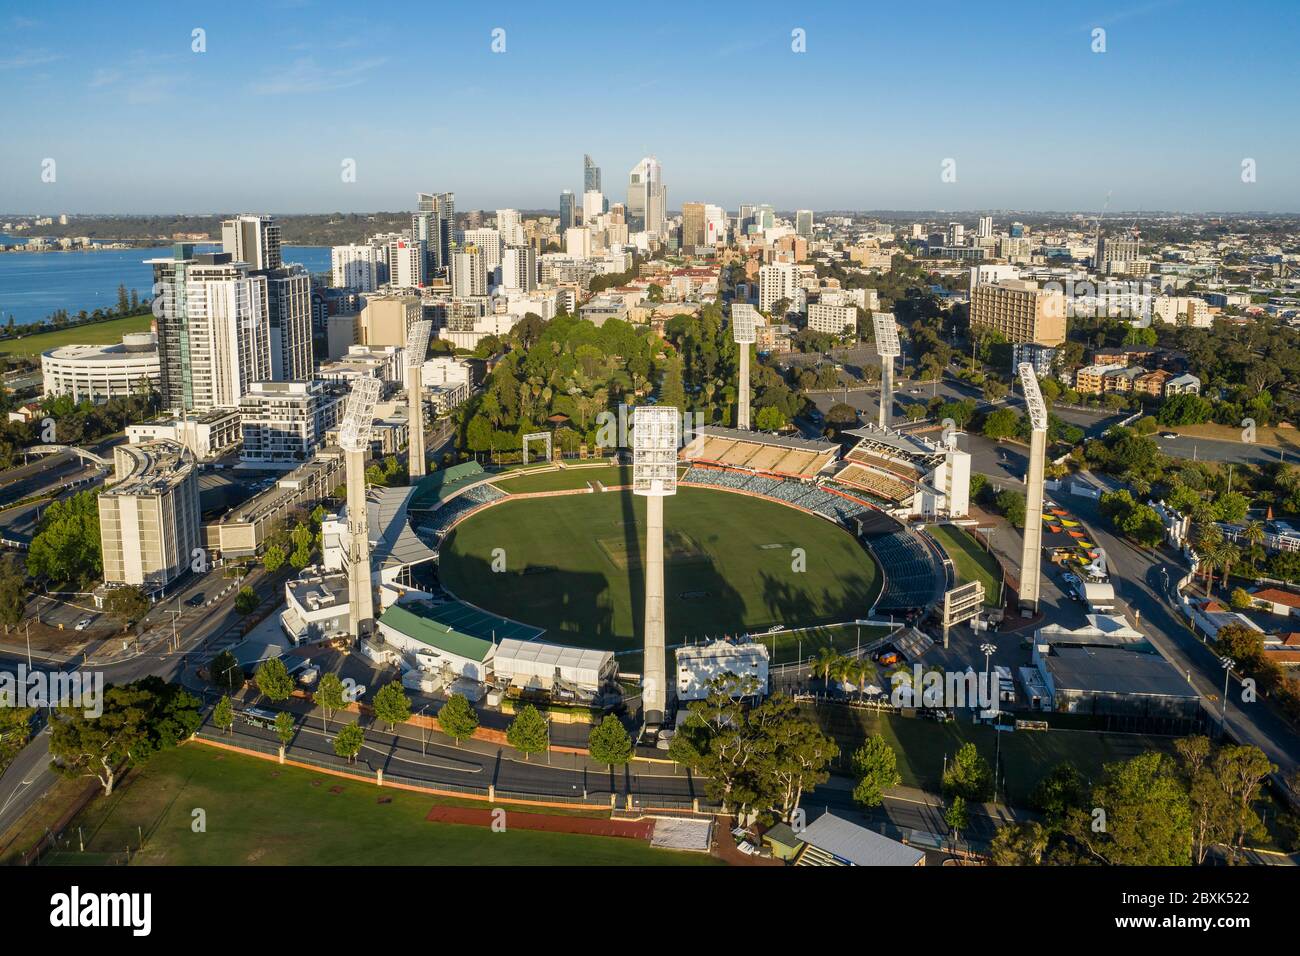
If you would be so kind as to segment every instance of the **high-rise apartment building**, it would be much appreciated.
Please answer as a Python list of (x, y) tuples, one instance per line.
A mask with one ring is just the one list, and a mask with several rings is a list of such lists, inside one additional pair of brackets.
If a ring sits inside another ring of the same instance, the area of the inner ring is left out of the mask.
[(808, 306), (807, 328), (812, 331), (834, 335), (842, 335), (857, 328), (857, 312), (855, 306), (841, 306), (816, 303)]
[(1064, 343), (1066, 331), (1066, 314), (1064, 294), (1058, 290), (1049, 291), (1039, 288), (1036, 282), (1020, 280), (1004, 280), (999, 282), (978, 284), (970, 289), (971, 302), (970, 323), (972, 328), (989, 328), (1002, 334), (1010, 343), (1034, 343), (1047, 346), (1056, 346)]
[(990, 238), (993, 234), (993, 219), (991, 216), (979, 217), (977, 229), (977, 238)]
[(233, 219), (222, 222), (222, 241), (223, 251), (230, 254), (235, 262), (245, 262), (250, 270), (278, 269), (282, 266), (281, 245), (281, 228), (271, 215), (241, 215)]
[(793, 304), (798, 289), (799, 271), (792, 263), (775, 263), (760, 267), (759, 273), (759, 307), (762, 312), (770, 313), (773, 305), (783, 299)]
[(331, 249), (331, 260), (332, 282), (333, 287), (350, 289), (359, 292), (373, 292), (380, 285), (379, 268), (380, 257), (378, 250), (372, 245), (354, 245), (336, 246)]
[(271, 379), (267, 276), (250, 272), (247, 262), (235, 262), (230, 252), (195, 254), (191, 244), (176, 244), (171, 257), (147, 260), (154, 270), (154, 311), (158, 332), (162, 405), (171, 410), (202, 411), (213, 408), (237, 408), (242, 396), (251, 383)]
[(502, 285), (505, 290), (531, 292), (537, 288), (537, 273), (536, 252), (531, 246), (511, 246), (506, 249), (502, 259)]
[(389, 243), (385, 250), (388, 267), (388, 284), (400, 288), (418, 288), (427, 284), (428, 255), (426, 242), (421, 239), (401, 238)]
[(482, 228), (466, 231), (463, 236), (462, 246), (476, 246), (482, 253), (486, 270), (490, 273), (501, 265), (504, 247), (503, 237), (497, 229)]
[(498, 209), (496, 212), (497, 230), (500, 234), (502, 243), (506, 246), (525, 245), (526, 239), (519, 211), (515, 209)]
[(272, 378), (278, 381), (308, 380), (312, 377), (313, 367), (311, 313), (311, 276), (303, 266), (295, 264), (286, 267), (263, 272), (267, 284), (268, 338)]
[(470, 244), (458, 248), (452, 255), (451, 283), (453, 296), (457, 298), (467, 298), (488, 295), (486, 262), (482, 249), (475, 245)]
[(1100, 273), (1106, 273), (1114, 271), (1126, 271), (1129, 265), (1140, 259), (1140, 242), (1136, 239), (1111, 236), (1098, 236), (1094, 256), (1094, 270)]
[(241, 401), (240, 412), (243, 445), (240, 456), (244, 462), (272, 465), (290, 464), (310, 460), (324, 441), (326, 432), (339, 423), (347, 390), (339, 385), (328, 385), (321, 380), (254, 383)]

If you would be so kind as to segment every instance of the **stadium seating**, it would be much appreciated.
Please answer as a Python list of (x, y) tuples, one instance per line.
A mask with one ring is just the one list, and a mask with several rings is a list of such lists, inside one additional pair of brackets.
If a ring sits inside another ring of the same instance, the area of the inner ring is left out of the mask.
[(886, 584), (877, 604), (877, 609), (884, 612), (903, 611), (925, 607), (932, 601), (941, 581), (945, 580), (945, 573), (934, 554), (918, 537), (885, 516), (873, 513), (861, 518), (863, 536), (884, 570)]
[(452, 525), (465, 515), (490, 502), (507, 497), (505, 493), (490, 484), (485, 483), (471, 488), (453, 498), (434, 512), (432, 519), (425, 527), (432, 531), (437, 541), (440, 542)]

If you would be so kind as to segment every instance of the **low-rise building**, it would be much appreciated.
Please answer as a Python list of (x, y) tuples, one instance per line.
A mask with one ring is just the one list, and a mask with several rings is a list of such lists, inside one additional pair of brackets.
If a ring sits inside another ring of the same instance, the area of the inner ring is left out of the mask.
[[(703, 700), (710, 693), (712, 681), (719, 678), (736, 679), (735, 690), (745, 689), (748, 696), (765, 696), (768, 690), (769, 670), (769, 656), (767, 647), (759, 642), (740, 643), (719, 640), (705, 644), (684, 646), (676, 650), (676, 696), (679, 701)], [(753, 680), (754, 687), (751, 692), (745, 683)]]

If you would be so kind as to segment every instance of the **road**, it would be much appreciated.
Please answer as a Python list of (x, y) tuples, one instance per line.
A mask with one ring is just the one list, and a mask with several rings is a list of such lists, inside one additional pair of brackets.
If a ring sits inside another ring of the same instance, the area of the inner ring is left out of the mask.
[[(1162, 553), (1141, 550), (1110, 531), (1099, 513), (1097, 501), (1082, 496), (1066, 495), (1061, 500), (1085, 523), (1094, 539), (1106, 552), (1112, 585), (1134, 619), (1164, 657), (1188, 678), (1217, 724), (1224, 695), (1224, 672), (1217, 654), (1185, 627), (1175, 609), (1174, 585), (1186, 574), (1189, 567)], [(1300, 765), (1300, 736), (1263, 702), (1242, 703), (1239, 687), (1234, 685), (1227, 696), (1227, 723), (1234, 739), (1259, 747), (1284, 773)], [(1104, 487), (1113, 487), (1115, 482), (1094, 474), (1090, 479)]]
[(1173, 457), (1196, 460), (1251, 463), (1274, 463), (1283, 462), (1300, 463), (1300, 450), (1282, 448), (1260, 444), (1183, 436), (1168, 439), (1158, 435), (1154, 438), (1161, 451)]

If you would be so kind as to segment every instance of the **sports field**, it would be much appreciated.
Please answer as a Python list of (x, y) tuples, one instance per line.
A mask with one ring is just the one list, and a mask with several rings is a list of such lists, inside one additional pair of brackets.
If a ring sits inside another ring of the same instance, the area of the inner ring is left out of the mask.
[[(460, 805), (482, 808), (487, 804), (448, 800), (337, 777), (193, 744), (158, 753), (139, 774), (132, 776), (107, 799), (97, 799), (64, 832), (70, 836), (68, 848), (45, 856), (46, 864), (86, 865), (123, 863), (129, 846), (132, 864), (225, 866), (254, 865), (704, 865), (718, 862), (707, 855), (655, 849), (639, 839), (511, 828), (508, 809), (503, 833), (482, 826), (432, 822), (435, 808)], [(204, 810), (204, 832), (194, 831), (194, 807)], [(567, 817), (557, 819), (557, 827), (576, 829)], [(86, 852), (78, 851), (78, 829), (85, 838)], [(610, 824), (608, 815), (591, 822)]]
[[(546, 640), (602, 649), (633, 650), (641, 643), (644, 592), (645, 500), (628, 492), (606, 492), (503, 502), (475, 514), (456, 527), (441, 547), (441, 580), (456, 596), (493, 612), (547, 629)], [(668, 642), (767, 629), (773, 625), (808, 626), (864, 617), (878, 594), (881, 580), (873, 561), (850, 534), (820, 518), (775, 503), (719, 491), (683, 488), (665, 502), (665, 581)], [(492, 572), (493, 551), (504, 549), (506, 571)]]
[(932, 525), (927, 530), (938, 541), (955, 565), (960, 585), (979, 581), (984, 585), (985, 595), (984, 606), (999, 607), (1001, 572), (994, 558), (981, 548), (966, 529), (951, 525)]
[(74, 328), (51, 331), (0, 342), (0, 355), (38, 355), (45, 350), (70, 344), (83, 345), (115, 344), (121, 341), (122, 336), (129, 333), (149, 331), (153, 320), (152, 314), (146, 314), (88, 324)]

